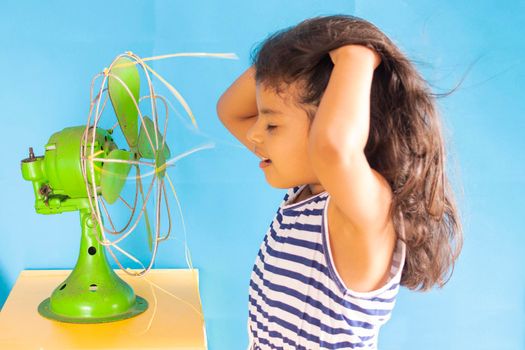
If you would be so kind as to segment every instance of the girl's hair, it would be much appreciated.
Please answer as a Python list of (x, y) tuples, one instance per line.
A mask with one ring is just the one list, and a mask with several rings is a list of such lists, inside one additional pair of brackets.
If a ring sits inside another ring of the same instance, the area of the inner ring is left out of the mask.
[[(407, 254), (401, 284), (413, 290), (427, 290), (438, 284), (440, 288), (449, 280), (463, 243), (462, 229), (455, 201), (445, 171), (445, 152), (440, 119), (435, 106), (434, 94), (412, 64), (385, 34), (368, 21), (349, 15), (319, 16), (305, 20), (297, 25), (279, 31), (270, 36), (253, 50), (251, 58), (256, 70), (255, 81), (280, 94), (283, 87), (296, 82), (302, 87), (295, 100), (307, 113), (311, 121), (327, 86), (333, 66), (328, 52), (342, 46), (352, 44), (364, 45), (378, 52), (383, 62), (374, 71), (371, 90), (370, 121), (369, 137), (364, 151), (370, 166), (384, 176), (394, 192), (390, 212), (397, 233), (402, 232), (400, 225), (405, 224), (405, 237), (400, 237), (407, 245)], [(403, 223), (396, 214), (399, 210), (403, 216)]]

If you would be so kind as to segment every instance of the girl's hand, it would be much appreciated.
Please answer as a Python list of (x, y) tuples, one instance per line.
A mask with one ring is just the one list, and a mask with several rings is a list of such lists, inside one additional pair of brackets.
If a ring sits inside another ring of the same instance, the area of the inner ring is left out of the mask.
[(348, 59), (348, 57), (369, 60), (373, 66), (374, 71), (381, 62), (381, 56), (374, 50), (362, 45), (346, 45), (328, 52), (335, 66), (336, 62), (342, 59)]

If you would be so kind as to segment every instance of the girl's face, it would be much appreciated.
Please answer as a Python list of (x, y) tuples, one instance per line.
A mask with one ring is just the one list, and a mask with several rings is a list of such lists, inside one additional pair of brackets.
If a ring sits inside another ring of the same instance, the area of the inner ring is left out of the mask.
[(304, 184), (315, 184), (319, 183), (312, 169), (308, 155), (308, 136), (310, 122), (307, 113), (293, 102), (293, 96), (297, 90), (292, 86), (280, 95), (258, 83), (256, 89), (256, 96), (258, 115), (256, 122), (247, 132), (247, 137), (254, 145), (255, 153), (262, 157), (271, 159), (269, 165), (261, 169), (270, 185), (277, 188), (289, 188)]

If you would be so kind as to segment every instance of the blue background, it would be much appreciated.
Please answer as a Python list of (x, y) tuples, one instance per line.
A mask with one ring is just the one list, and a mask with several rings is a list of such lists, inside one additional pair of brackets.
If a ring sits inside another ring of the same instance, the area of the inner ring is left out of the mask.
[[(357, 15), (370, 21), (384, 31), (415, 63), (437, 93), (448, 91), (468, 72), (463, 85), (452, 95), (439, 101), (447, 137), (448, 172), (457, 196), (465, 232), (465, 245), (451, 281), (442, 290), (420, 293), (402, 289), (392, 319), (380, 332), (380, 349), (525, 349), (524, 223), (525, 213), (524, 159), (525, 101), (523, 92), (525, 41), (522, 28), (525, 21), (525, 2), (516, 0), (497, 5), (489, 1), (321, 1), (220, 1), (92, 1), (88, 3), (2, 1), (0, 8), (1, 88), (0, 99), (2, 128), (0, 184), (2, 191), (0, 218), (0, 306), (5, 301), (21, 269), (72, 268), (78, 255), (79, 233), (78, 215), (73, 213), (45, 216), (34, 213), (31, 184), (22, 180), (19, 163), (31, 145), (40, 156), (50, 135), (64, 127), (85, 124), (89, 105), (90, 79), (122, 52), (131, 50), (143, 57), (180, 52), (235, 52), (240, 60), (224, 60), (204, 58), (179, 58), (156, 62), (152, 66), (183, 94), (198, 119), (202, 132), (193, 133), (181, 126), (176, 133), (176, 151), (211, 141), (217, 146), (184, 159), (172, 174), (182, 203), (194, 267), (200, 268), (202, 300), (210, 349), (244, 349), (246, 342), (247, 292), (251, 269), (262, 238), (285, 192), (268, 186), (256, 158), (228, 133), (216, 116), (215, 105), (222, 92), (248, 67), (251, 48), (272, 32), (312, 16), (341, 13)], [(162, 244), (155, 268), (186, 267), (180, 238)]]

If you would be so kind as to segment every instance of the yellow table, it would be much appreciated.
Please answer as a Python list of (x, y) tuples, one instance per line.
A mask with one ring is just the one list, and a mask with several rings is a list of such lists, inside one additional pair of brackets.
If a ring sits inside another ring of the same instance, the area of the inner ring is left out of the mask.
[(114, 322), (98, 324), (72, 324), (50, 320), (41, 316), (37, 310), (39, 303), (51, 295), (52, 291), (68, 276), (71, 270), (26, 270), (22, 271), (0, 313), (0, 349), (9, 350), (30, 349), (34, 350), (111, 349), (115, 350), (150, 349), (207, 349), (205, 326), (198, 288), (198, 270), (180, 269), (157, 269), (149, 271), (144, 277), (132, 277), (119, 270), (114, 270), (120, 277), (132, 286), (136, 294), (145, 298), (149, 304), (148, 310), (133, 318)]

